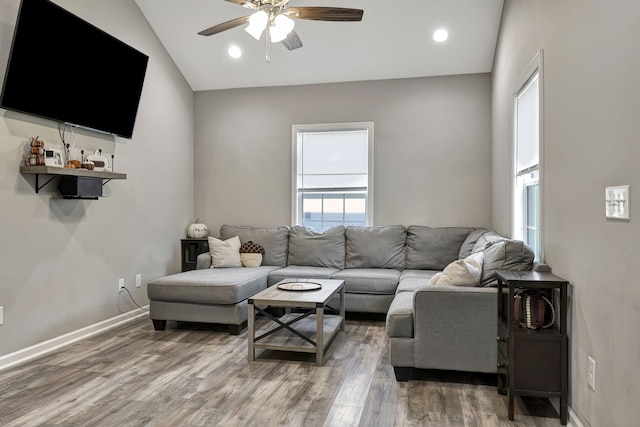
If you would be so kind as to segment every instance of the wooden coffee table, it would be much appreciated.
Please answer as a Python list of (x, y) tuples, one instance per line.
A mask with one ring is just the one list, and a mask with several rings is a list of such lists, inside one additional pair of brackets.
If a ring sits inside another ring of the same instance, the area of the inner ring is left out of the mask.
[[(248, 299), (248, 361), (255, 361), (255, 349), (264, 349), (310, 353), (316, 353), (316, 366), (322, 366), (325, 352), (337, 334), (338, 330), (344, 330), (345, 304), (345, 289), (343, 280), (320, 279), (293, 279), (282, 281), (262, 291)], [(321, 289), (311, 290), (296, 290), (292, 291), (279, 289), (278, 285), (291, 282), (316, 283), (322, 285)], [(276, 323), (264, 329), (256, 337), (255, 324), (255, 315), (257, 311)], [(339, 292), (340, 302), (338, 314), (328, 314), (324, 312), (329, 300)], [(268, 306), (285, 308), (287, 313), (280, 319), (263, 310)], [(291, 312), (291, 308), (304, 309)]]

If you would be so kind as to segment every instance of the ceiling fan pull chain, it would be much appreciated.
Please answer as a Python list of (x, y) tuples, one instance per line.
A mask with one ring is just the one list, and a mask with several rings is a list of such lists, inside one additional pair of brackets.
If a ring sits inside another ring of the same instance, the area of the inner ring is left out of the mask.
[(265, 46), (266, 52), (266, 58), (265, 58), (267, 63), (270, 64), (270, 34), (269, 23), (267, 23), (265, 34), (265, 40), (266, 48)]

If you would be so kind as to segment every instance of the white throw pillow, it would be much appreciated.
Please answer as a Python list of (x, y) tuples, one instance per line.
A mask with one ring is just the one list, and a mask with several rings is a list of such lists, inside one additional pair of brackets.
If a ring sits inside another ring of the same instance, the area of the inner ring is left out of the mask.
[(429, 282), (430, 285), (468, 286), (472, 287), (476, 287), (480, 285), (480, 280), (484, 256), (484, 252), (477, 252), (461, 260), (454, 261), (445, 267), (443, 271), (434, 275)]
[(214, 237), (209, 236), (208, 239), (209, 247), (212, 260), (211, 268), (236, 267), (242, 267), (242, 265), (239, 251), (241, 244), (240, 240), (238, 236), (233, 237), (223, 241)]

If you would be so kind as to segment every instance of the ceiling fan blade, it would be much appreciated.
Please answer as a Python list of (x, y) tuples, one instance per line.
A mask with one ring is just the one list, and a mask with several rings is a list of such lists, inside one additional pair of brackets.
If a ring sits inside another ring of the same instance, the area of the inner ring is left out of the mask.
[(237, 18), (214, 26), (207, 29), (203, 30), (198, 33), (199, 35), (208, 36), (216, 34), (236, 27), (248, 22), (250, 16), (246, 16)]
[(296, 30), (292, 30), (288, 35), (281, 43), (289, 50), (294, 50), (303, 47), (303, 45), (298, 35), (295, 31)]
[(226, 1), (242, 6), (247, 8), (256, 9), (256, 7), (251, 0), (227, 0)]
[(286, 12), (290, 17), (294, 18), (310, 20), (331, 21), (361, 21), (363, 16), (363, 10), (357, 9), (330, 7), (289, 7)]

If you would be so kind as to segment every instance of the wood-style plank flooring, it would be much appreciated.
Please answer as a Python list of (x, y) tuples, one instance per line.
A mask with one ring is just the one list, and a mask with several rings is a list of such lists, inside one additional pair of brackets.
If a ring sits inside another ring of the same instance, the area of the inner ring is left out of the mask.
[[(389, 350), (384, 321), (379, 319), (353, 318), (348, 315), (345, 331), (339, 333), (328, 352), (324, 367), (315, 367), (315, 355), (257, 350), (257, 361), (247, 362), (246, 328), (239, 336), (230, 336), (222, 326), (169, 322), (166, 331), (154, 331), (150, 320), (145, 317), (76, 343), (37, 359), (0, 372), (0, 426), (333, 426), (560, 426), (556, 412), (546, 399), (516, 399), (516, 416), (513, 422), (507, 421), (507, 397), (497, 395), (494, 376), (429, 372), (420, 372), (420, 379), (402, 383), (396, 382), (388, 357)], [(264, 325), (266, 318), (258, 317), (256, 325)]]

